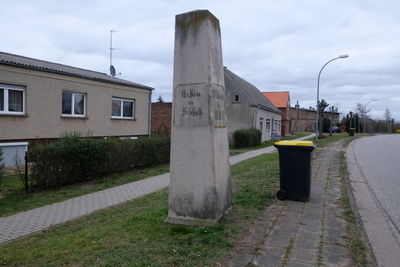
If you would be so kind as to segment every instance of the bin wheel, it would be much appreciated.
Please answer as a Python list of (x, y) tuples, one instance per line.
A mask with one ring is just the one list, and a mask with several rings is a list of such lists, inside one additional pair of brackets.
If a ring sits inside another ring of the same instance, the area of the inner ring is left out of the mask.
[(286, 192), (282, 190), (279, 190), (276, 194), (277, 198), (280, 200), (286, 200), (287, 196)]

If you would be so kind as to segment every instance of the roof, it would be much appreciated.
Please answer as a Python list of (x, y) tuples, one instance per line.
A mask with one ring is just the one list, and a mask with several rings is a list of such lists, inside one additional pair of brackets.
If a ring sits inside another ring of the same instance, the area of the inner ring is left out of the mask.
[(273, 105), (255, 86), (235, 74), (225, 67), (224, 66), (224, 71), (225, 87), (229, 90), (245, 95), (251, 105), (258, 106), (266, 110), (279, 114), (281, 114), (278, 108)]
[(92, 71), (65, 65), (37, 59), (21, 56), (3, 52), (0, 52), (0, 65), (4, 65), (22, 68), (35, 70), (69, 76), (109, 83), (150, 90), (152, 90), (155, 88), (150, 87), (140, 84), (117, 78), (100, 72)]
[(289, 107), (289, 102), (290, 98), (289, 93), (288, 91), (284, 91), (280, 92), (263, 92), (263, 95), (271, 101), (276, 107), (280, 108), (284, 108)]
[[(315, 113), (316, 111), (316, 109), (314, 108), (310, 108), (298, 107), (298, 108), (295, 106), (290, 108), (293, 110), (298, 110), (296, 109), (308, 112), (312, 112)], [(329, 110), (324, 110), (324, 114), (325, 113), (331, 114), (332, 112)], [(336, 111), (334, 112), (332, 113), (334, 114), (343, 114), (340, 112)]]

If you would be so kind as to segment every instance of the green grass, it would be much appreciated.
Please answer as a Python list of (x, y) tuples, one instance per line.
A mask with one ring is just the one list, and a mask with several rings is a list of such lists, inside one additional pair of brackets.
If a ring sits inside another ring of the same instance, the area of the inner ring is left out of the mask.
[[(248, 147), (236, 148), (235, 149), (233, 145), (230, 145), (230, 156), (232, 156), (247, 152), (254, 150), (261, 149), (273, 145), (274, 141), (268, 141), (256, 146)], [(307, 132), (297, 132), (292, 135), (288, 136), (286, 136), (281, 140), (291, 140), (296, 139), (313, 133)]]
[(200, 227), (174, 226), (162, 224), (168, 213), (168, 193), (166, 189), (115, 207), (96, 212), (89, 216), (51, 228), (40, 233), (0, 246), (0, 263), (9, 266), (61, 266), (65, 265), (82, 266), (213, 266), (217, 260), (227, 255), (235, 240), (241, 236), (247, 225), (251, 224), (275, 198), (275, 193), (278, 187), (279, 176), (278, 157), (277, 152), (248, 160), (231, 167), (234, 205), (232, 209), (216, 226)]
[(0, 191), (3, 195), (3, 198), (0, 198), (0, 217), (35, 208), (87, 194), (120, 185), (168, 172), (169, 168), (169, 164), (163, 164), (144, 169), (134, 171), (116, 175), (103, 177), (89, 182), (45, 190), (41, 190), (32, 188), (29, 194), (24, 194), (24, 188), (22, 183), (17, 175), (9, 175), (4, 178), (3, 182), (0, 186)]
[[(342, 139), (344, 140), (344, 146), (346, 146), (353, 140), (357, 138), (365, 136), (370, 136), (374, 134), (362, 133), (357, 133), (352, 137), (350, 136), (346, 133), (335, 133), (331, 136), (330, 137), (327, 133), (323, 133), (326, 137), (318, 139), (318, 148), (322, 148), (328, 145), (329, 143), (338, 141)], [(309, 140), (311, 140), (315, 142), (315, 138), (313, 138)]]

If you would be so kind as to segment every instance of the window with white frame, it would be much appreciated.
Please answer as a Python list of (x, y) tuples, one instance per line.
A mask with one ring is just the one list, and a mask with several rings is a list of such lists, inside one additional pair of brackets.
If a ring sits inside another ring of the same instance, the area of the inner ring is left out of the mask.
[(259, 121), (260, 125), (260, 129), (262, 132), (263, 128), (263, 118), (260, 118), (260, 123)]
[(112, 118), (129, 119), (133, 119), (134, 117), (134, 100), (130, 99), (119, 98), (113, 97), (112, 100)]
[(271, 124), (271, 120), (270, 119), (266, 119), (266, 131), (269, 132), (270, 132)]
[(0, 114), (20, 115), (25, 114), (25, 94), (26, 88), (21, 86), (17, 86), (4, 84), (0, 84)]
[(85, 117), (86, 115), (86, 94), (81, 93), (67, 92), (62, 92), (62, 115), (64, 116), (81, 117)]

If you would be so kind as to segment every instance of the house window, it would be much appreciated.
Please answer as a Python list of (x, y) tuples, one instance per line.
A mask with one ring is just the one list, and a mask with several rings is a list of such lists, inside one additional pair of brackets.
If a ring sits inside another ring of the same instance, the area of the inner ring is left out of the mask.
[(263, 128), (263, 118), (260, 118), (260, 129), (262, 132)]
[(20, 86), (8, 85), (4, 84), (0, 84), (0, 114), (5, 114), (18, 115), (25, 114), (25, 88)]
[(132, 119), (134, 118), (134, 100), (128, 99), (116, 98), (112, 98), (112, 118)]
[(84, 117), (86, 114), (86, 95), (81, 93), (63, 92), (62, 95), (62, 115), (69, 116), (80, 117)]
[(269, 132), (270, 132), (271, 124), (271, 120), (270, 119), (266, 119), (266, 131)]
[(233, 102), (240, 102), (240, 95), (239, 94), (235, 94), (233, 97)]

